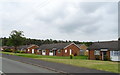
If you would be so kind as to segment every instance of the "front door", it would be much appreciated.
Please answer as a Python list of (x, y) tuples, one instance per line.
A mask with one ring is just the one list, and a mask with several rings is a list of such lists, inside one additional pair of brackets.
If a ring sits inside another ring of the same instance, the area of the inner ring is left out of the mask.
[(103, 51), (102, 54), (102, 60), (107, 60), (107, 51)]
[(32, 54), (34, 54), (34, 49), (32, 49)]
[(46, 55), (46, 50), (42, 50), (42, 55)]
[(57, 55), (56, 54), (56, 50), (53, 50), (53, 56)]
[(72, 50), (70, 48), (70, 56), (72, 54)]

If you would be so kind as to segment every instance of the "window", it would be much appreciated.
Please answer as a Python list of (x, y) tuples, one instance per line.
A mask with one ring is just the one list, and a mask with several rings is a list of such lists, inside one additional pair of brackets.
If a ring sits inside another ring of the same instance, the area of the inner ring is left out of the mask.
[(65, 50), (65, 53), (67, 53), (67, 50)]
[(113, 51), (110, 51), (110, 55), (113, 56)]
[(27, 50), (30, 51), (30, 49)]
[(58, 50), (58, 53), (61, 53), (61, 50)]
[(42, 50), (42, 52), (47, 52), (44, 50)]
[(39, 52), (39, 50), (36, 51)]
[(85, 51), (88, 52), (88, 50)]
[(52, 49), (51, 51), (50, 49), (50, 53), (53, 53)]
[(120, 56), (120, 51), (113, 51), (113, 56)]
[(85, 50), (80, 50), (80, 52), (83, 52)]
[(95, 50), (94, 53), (94, 55), (100, 55), (100, 51), (99, 50)]

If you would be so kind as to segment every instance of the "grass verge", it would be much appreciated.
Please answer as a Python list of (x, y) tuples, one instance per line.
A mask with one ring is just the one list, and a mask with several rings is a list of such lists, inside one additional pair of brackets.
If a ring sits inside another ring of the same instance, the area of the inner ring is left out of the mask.
[(119, 69), (118, 65), (120, 65), (120, 63), (116, 62), (108, 61), (104, 61), (94, 60), (90, 60), (76, 59), (58, 59), (44, 58), (35, 58), (38, 59), (48, 61), (54, 62), (67, 64), (75, 66), (84, 67), (94, 69), (106, 71), (110, 72), (119, 73), (120, 73), (120, 71), (118, 71)]

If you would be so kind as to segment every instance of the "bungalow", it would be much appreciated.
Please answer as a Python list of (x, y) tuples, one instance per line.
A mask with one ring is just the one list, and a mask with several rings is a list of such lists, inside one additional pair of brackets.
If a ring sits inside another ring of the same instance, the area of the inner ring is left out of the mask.
[(87, 48), (89, 48), (84, 44), (77, 44), (80, 49), (80, 55), (84, 55), (88, 56), (88, 52)]
[(23, 46), (19, 46), (17, 49), (20, 51), (25, 51), (27, 53), (36, 54), (37, 50), (37, 48), (40, 46), (34, 45), (25, 45)]
[(26, 46), (26, 53), (35, 54), (37, 53), (37, 49), (39, 46), (32, 44), (34, 45), (30, 45)]
[(120, 61), (119, 56), (120, 58), (120, 52), (118, 48), (118, 41), (107, 41), (105, 42), (97, 42), (93, 43), (90, 47), (89, 45), (88, 51), (89, 49), (89, 59), (94, 60), (107, 60), (116, 61)]
[(57, 56), (70, 56), (72, 54), (75, 56), (79, 55), (80, 48), (74, 43), (58, 43), (56, 44), (44, 44), (40, 46), (37, 52), (37, 54), (44, 55)]
[(26, 53), (27, 48), (31, 45), (25, 45), (17, 47), (17, 50), (20, 51), (25, 51)]
[(4, 50), (9, 51), (11, 52), (15, 50), (15, 47), (13, 46), (2, 46), (1, 50), (2, 48), (2, 51), (6, 51)]

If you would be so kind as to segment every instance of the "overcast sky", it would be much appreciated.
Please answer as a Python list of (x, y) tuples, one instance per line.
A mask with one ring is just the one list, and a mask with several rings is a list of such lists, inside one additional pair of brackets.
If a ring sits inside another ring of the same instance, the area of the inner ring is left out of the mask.
[(65, 40), (69, 40), (88, 41), (109, 40), (116, 40), (118, 37), (118, 3), (116, 2), (82, 2), (78, 0), (36, 0), (28, 2), (21, 0), (22, 1), (17, 0), (19, 1), (4, 1), (0, 3), (0, 9), (1, 23), (0, 25), (2, 32), (0, 37), (8, 37), (11, 31), (14, 30), (19, 30), (24, 31), (24, 33), (25, 37), (37, 39), (48, 39)]

